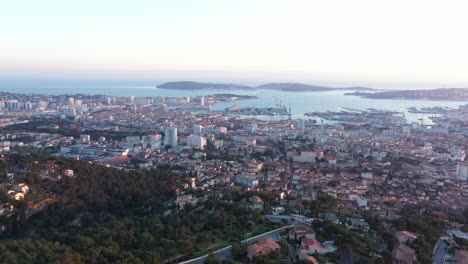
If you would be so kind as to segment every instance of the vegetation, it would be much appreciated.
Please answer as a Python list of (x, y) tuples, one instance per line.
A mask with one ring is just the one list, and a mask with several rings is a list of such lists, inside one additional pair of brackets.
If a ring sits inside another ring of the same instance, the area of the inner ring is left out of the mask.
[(413, 248), (415, 249), (418, 260), (421, 263), (432, 263), (432, 255), (434, 247), (438, 238), (444, 234), (444, 232), (447, 228), (447, 223), (439, 217), (435, 216), (428, 210), (422, 212), (415, 208), (408, 207), (401, 210), (400, 213), (401, 217), (394, 223), (398, 230), (405, 230), (417, 233), (419, 236), (414, 242)]
[[(92, 164), (88, 162), (54, 158), (46, 155), (30, 155), (26, 156), (12, 156), (4, 167), (27, 167), (33, 169), (24, 175), (24, 180), (45, 195), (55, 197), (55, 201), (45, 209), (30, 217), (25, 213), (26, 205), (24, 201), (18, 203), (15, 217), (1, 217), (0, 221), (8, 227), (9, 233), (0, 238), (0, 258), (7, 263), (158, 263), (165, 261), (175, 262), (208, 252), (242, 239), (250, 232), (262, 229), (267, 225), (259, 214), (248, 207), (242, 199), (252, 194), (234, 192), (226, 194), (226, 198), (202, 194), (202, 201), (196, 205), (178, 209), (172, 202), (175, 198), (174, 188), (185, 179), (183, 175), (175, 175), (164, 169), (154, 170), (124, 170)], [(59, 181), (51, 181), (37, 177), (37, 173), (47, 160), (55, 160), (56, 166), (73, 169), (77, 177), (72, 178), (66, 177)], [(274, 198), (265, 193), (265, 199)], [(236, 201), (231, 203), (227, 198)]]

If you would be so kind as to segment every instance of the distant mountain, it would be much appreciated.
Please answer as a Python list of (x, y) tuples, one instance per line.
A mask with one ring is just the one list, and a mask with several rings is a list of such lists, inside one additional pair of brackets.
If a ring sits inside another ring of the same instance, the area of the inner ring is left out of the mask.
[(360, 96), (365, 98), (378, 99), (406, 99), (429, 100), (438, 100), (461, 101), (468, 101), (468, 88), (438, 88), (440, 89), (417, 90), (406, 90), (390, 91), (371, 93), (360, 92), (348, 93), (345, 95), (351, 95)]
[(228, 89), (249, 90), (253, 90), (253, 88), (252, 87), (233, 84), (226, 84), (208, 83), (204, 83), (189, 81), (180, 81), (176, 82), (170, 82), (157, 86), (157, 88), (164, 89), (186, 90), (194, 90), (215, 89)]
[(356, 87), (336, 88), (321, 86), (317, 86), (305, 84), (297, 83), (270, 83), (262, 85), (256, 87), (252, 87), (243, 85), (231, 84), (208, 83), (204, 83), (189, 81), (180, 81), (176, 82), (170, 82), (157, 86), (157, 88), (164, 89), (187, 90), (219, 89), (227, 89), (250, 90), (255, 90), (259, 89), (266, 90), (296, 91), (321, 91), (344, 90), (367, 91), (372, 91), (375, 89), (364, 87)]
[(317, 86), (299, 83), (270, 83), (266, 84), (255, 87), (257, 89), (273, 90), (290, 91), (321, 91), (344, 90), (351, 90), (368, 91), (372, 91), (375, 89), (364, 87), (353, 87), (337, 88), (321, 86)]

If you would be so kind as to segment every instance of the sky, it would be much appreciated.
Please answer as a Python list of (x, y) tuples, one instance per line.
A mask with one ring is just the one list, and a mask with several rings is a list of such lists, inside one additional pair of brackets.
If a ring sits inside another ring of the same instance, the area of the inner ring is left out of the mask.
[(98, 0), (65, 1), (61, 0), (0, 0), (0, 80), (23, 79), (69, 79), (190, 80), (245, 83), (288, 82), (303, 82), (322, 85), (355, 85), (409, 87), (468, 87), (468, 66), (467, 1), (445, 0), (396, 0), (390, 1), (368, 0), (183, 0)]

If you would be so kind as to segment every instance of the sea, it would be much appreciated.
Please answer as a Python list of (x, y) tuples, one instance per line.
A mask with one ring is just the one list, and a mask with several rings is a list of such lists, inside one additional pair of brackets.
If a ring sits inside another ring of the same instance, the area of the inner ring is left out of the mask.
[[(213, 105), (213, 110), (223, 110), (234, 105), (241, 107), (274, 107), (278, 105), (282, 105), (291, 110), (291, 118), (296, 119), (314, 119), (320, 122), (322, 121), (312, 117), (305, 116), (304, 114), (310, 112), (323, 112), (330, 111), (334, 112), (345, 111), (349, 109), (363, 110), (374, 109), (394, 111), (398, 112), (405, 116), (408, 123), (415, 122), (421, 124), (432, 125), (430, 118), (434, 114), (409, 113), (407, 108), (414, 107), (418, 108), (429, 107), (440, 107), (457, 108), (468, 103), (465, 101), (440, 101), (418, 100), (380, 99), (373, 99), (363, 98), (356, 96), (344, 95), (352, 91), (295, 92), (264, 90), (187, 90), (172, 90), (155, 88), (159, 84), (151, 85), (132, 85), (130, 82), (123, 85), (108, 85), (99, 83), (97, 85), (90, 82), (85, 84), (73, 85), (53, 85), (49, 86), (29, 84), (28, 85), (16, 86), (0, 85), (0, 91), (19, 93), (27, 93), (50, 94), (56, 95), (65, 94), (99, 94), (115, 96), (165, 96), (169, 97), (184, 96), (203, 96), (224, 93), (243, 95), (252, 95), (258, 97), (254, 99), (243, 100), (232, 102), (224, 102)], [(242, 116), (245, 117), (254, 117), (264, 120), (277, 120), (290, 118), (288, 116)], [(324, 123), (334, 123), (326, 120)]]

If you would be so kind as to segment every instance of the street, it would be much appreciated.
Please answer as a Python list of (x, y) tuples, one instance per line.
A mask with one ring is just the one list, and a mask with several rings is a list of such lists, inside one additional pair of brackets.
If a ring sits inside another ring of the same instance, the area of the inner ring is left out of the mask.
[[(251, 243), (258, 240), (259, 239), (265, 237), (270, 238), (277, 242), (281, 241), (280, 240), (280, 232), (284, 230), (285, 229), (292, 227), (290, 224), (289, 226), (285, 226), (275, 230), (267, 232), (262, 234), (242, 241), (242, 243), (247, 244)], [(231, 246), (227, 247), (214, 252), (213, 253), (222, 260), (232, 258), (231, 250)], [(208, 258), (209, 254), (197, 258), (183, 262), (179, 263), (182, 264), (203, 264), (204, 261)]]

